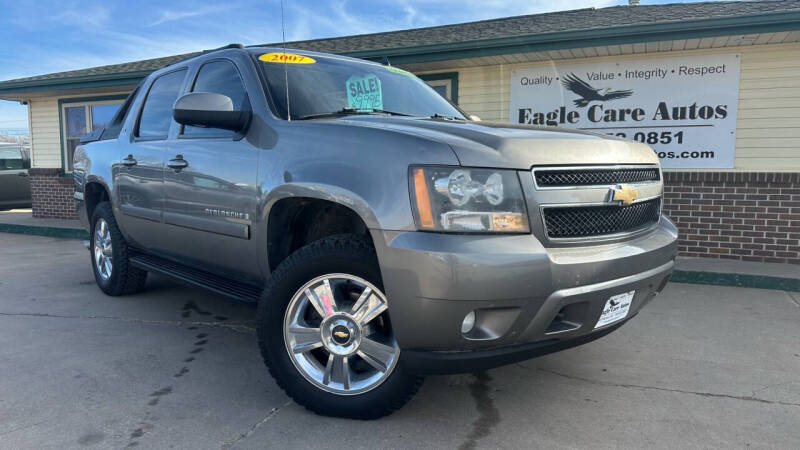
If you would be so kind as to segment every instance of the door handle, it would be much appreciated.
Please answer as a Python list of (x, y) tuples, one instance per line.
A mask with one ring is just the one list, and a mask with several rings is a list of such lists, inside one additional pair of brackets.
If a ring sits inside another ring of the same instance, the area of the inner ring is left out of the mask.
[(18, 176), (23, 177), (28, 177), (29, 175), (30, 174), (26, 171), (22, 171), (24, 172), (18, 172)]
[(131, 154), (130, 153), (127, 157), (122, 160), (122, 164), (127, 167), (131, 167), (137, 164), (137, 161), (135, 160)]
[(173, 169), (178, 170), (188, 167), (189, 163), (183, 159), (183, 155), (179, 154), (173, 159), (169, 160), (167, 166)]

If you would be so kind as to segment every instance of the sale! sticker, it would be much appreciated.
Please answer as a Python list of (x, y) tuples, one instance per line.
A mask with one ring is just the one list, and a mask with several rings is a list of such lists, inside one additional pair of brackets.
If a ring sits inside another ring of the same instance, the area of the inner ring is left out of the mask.
[(346, 81), (347, 99), (349, 108), (361, 110), (370, 110), (383, 109), (381, 83), (379, 78), (373, 74), (361, 76), (356, 75), (349, 77)]
[(273, 63), (302, 64), (314, 64), (316, 60), (308, 56), (290, 53), (276, 52), (271, 53), (263, 54), (259, 56), (259, 60), (266, 62)]

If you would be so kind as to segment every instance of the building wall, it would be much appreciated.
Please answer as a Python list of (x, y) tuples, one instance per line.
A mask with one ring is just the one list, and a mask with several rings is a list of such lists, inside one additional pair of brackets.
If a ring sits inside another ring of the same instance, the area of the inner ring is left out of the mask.
[[(741, 69), (735, 155), (735, 170), (770, 171), (800, 171), (800, 75), (800, 43), (773, 45), (757, 45), (740, 47), (671, 52), (564, 60), (558, 63), (582, 62), (589, 63), (595, 61), (640, 59), (715, 53), (741, 53)], [(459, 71), (459, 105), (467, 111), (480, 116), (485, 120), (508, 121), (510, 78), (510, 71), (517, 67), (532, 67), (550, 64), (540, 62), (536, 63), (505, 64), (459, 69), (449, 69), (445, 72)]]
[[(675, 221), (679, 229), (679, 250), (682, 255), (691, 256), (800, 264), (800, 74), (800, 43), (765, 45), (589, 58), (558, 61), (587, 63), (592, 61), (654, 58), (695, 54), (741, 53), (741, 65), (734, 169), (716, 170), (702, 169), (665, 171), (664, 213)], [(485, 120), (508, 122), (510, 71), (515, 68), (549, 64), (529, 62), (443, 70), (447, 72), (458, 71), (459, 105), (467, 111), (479, 115)]]
[[(59, 112), (58, 99), (83, 98), (91, 95), (82, 94), (80, 95), (44, 97), (29, 100), (31, 138), (32, 142), (32, 168), (62, 168), (61, 140), (61, 131), (59, 121)], [(97, 94), (103, 96), (128, 95), (128, 91)]]
[(31, 168), (30, 173), (32, 204), (32, 216), (38, 218), (78, 219), (73, 202), (74, 185), (72, 177), (63, 177), (60, 168)]
[[(735, 165), (733, 170), (666, 171), (664, 212), (676, 221), (680, 231), (679, 249), (683, 255), (762, 261), (800, 263), (800, 120), (800, 43), (649, 53), (608, 57), (585, 58), (573, 60), (583, 62), (718, 53), (741, 53), (741, 67)], [(72, 179), (61, 174), (61, 147), (59, 123), (58, 100), (64, 96), (33, 99), (30, 104), (33, 155), (31, 179), (34, 193), (34, 216), (72, 218)], [(520, 63), (442, 70), (442, 72), (458, 72), (458, 96), (460, 107), (487, 120), (508, 122), (510, 71), (516, 67), (527, 67), (548, 63)]]
[(48, 97), (29, 101), (32, 154), (32, 168), (62, 168), (58, 104), (58, 98)]
[[(34, 217), (76, 219), (73, 202), (73, 181), (71, 175), (63, 173), (62, 168), (61, 127), (59, 120), (59, 99), (88, 97), (85, 93), (81, 95), (44, 97), (28, 100), (31, 137), (32, 170), (30, 174), (32, 197), (32, 213)], [(127, 94), (126, 91), (101, 95)]]
[(782, 172), (666, 172), (665, 180), (664, 214), (670, 217), (680, 229), (679, 242), (679, 252), (685, 256), (736, 259), (752, 261), (800, 264), (800, 173)]

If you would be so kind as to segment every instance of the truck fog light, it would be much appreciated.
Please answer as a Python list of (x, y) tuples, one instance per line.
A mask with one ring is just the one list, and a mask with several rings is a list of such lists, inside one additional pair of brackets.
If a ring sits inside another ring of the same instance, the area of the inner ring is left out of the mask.
[(476, 315), (474, 310), (468, 313), (464, 318), (461, 327), (461, 333), (467, 333), (469, 332), (474, 328)]

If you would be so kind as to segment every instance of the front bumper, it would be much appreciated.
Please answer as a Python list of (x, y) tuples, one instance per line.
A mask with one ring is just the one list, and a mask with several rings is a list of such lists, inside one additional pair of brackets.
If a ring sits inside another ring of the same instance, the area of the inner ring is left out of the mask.
[(559, 339), (555, 338), (524, 344), (520, 344), (495, 348), (467, 351), (445, 352), (409, 350), (403, 352), (403, 366), (412, 373), (428, 375), (438, 375), (460, 373), (477, 372), (530, 359), (536, 357), (564, 350), (594, 341), (614, 331), (628, 321), (630, 317), (628, 319), (612, 324), (597, 331), (568, 339)]
[[(619, 326), (621, 322), (594, 328), (608, 298), (619, 293), (636, 291), (627, 318), (632, 317), (664, 287), (673, 269), (676, 252), (677, 229), (666, 218), (655, 231), (628, 241), (602, 245), (545, 248), (533, 235), (500, 236), (454, 235), (418, 232), (373, 232), (395, 334), (401, 347), (407, 354), (403, 359), (416, 372), (441, 373), (470, 371), (501, 365), (588, 342)], [(460, 330), (463, 317), (474, 309), (477, 314), (475, 329), (465, 335)]]

